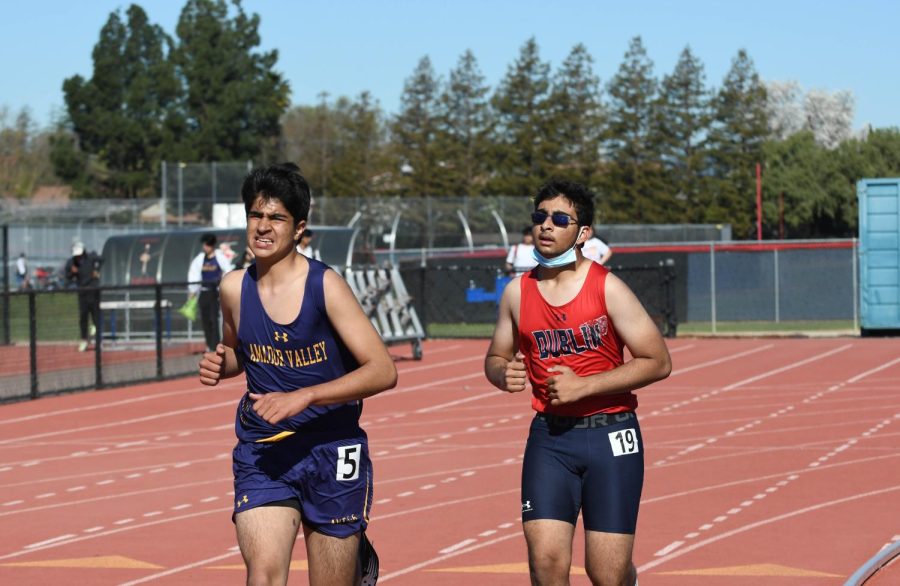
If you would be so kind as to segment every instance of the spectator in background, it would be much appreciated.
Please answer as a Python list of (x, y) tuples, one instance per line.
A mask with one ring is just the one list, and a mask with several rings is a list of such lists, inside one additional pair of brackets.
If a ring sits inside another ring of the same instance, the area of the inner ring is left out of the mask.
[[(64, 272), (66, 282), (71, 286), (78, 287), (79, 321), (81, 340), (77, 349), (82, 352), (87, 350), (91, 339), (96, 335), (96, 328), (99, 323), (100, 317), (99, 303), (100, 295), (98, 288), (100, 284), (100, 268), (102, 264), (102, 259), (94, 253), (86, 250), (84, 244), (77, 241), (72, 248), (72, 255), (65, 265)], [(90, 326), (88, 322), (89, 316), (91, 321)]]
[(201, 236), (202, 250), (192, 261), (188, 271), (189, 291), (189, 296), (193, 297), (199, 294), (198, 304), (207, 350), (214, 351), (220, 341), (219, 318), (220, 309), (219, 294), (219, 283), (224, 274), (228, 273), (233, 268), (230, 261), (221, 250), (217, 248), (217, 239), (215, 234), (208, 233)]
[(321, 260), (318, 249), (313, 249), (311, 242), (314, 236), (314, 231), (307, 229), (301, 235), (296, 251), (310, 259)]
[(17, 287), (19, 290), (23, 290), (27, 289), (29, 285), (28, 280), (28, 272), (26, 256), (24, 252), (21, 252), (16, 262), (16, 271)]
[(584, 257), (600, 264), (605, 265), (613, 255), (612, 249), (601, 239), (592, 233), (592, 236), (584, 244), (582, 248), (582, 253)]
[(522, 241), (516, 244), (511, 247), (506, 258), (505, 268), (507, 273), (513, 276), (517, 276), (529, 271), (538, 264), (533, 254), (534, 250), (532, 228), (528, 226), (522, 229)]

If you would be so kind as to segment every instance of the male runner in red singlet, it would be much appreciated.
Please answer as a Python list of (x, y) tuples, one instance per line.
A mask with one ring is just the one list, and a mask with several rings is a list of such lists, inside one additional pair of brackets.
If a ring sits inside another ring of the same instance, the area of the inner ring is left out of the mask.
[(247, 242), (255, 257), (254, 265), (225, 274), (220, 286), (223, 324), (223, 341), (200, 361), (200, 382), (213, 386), (221, 379), (246, 372), (248, 390), (238, 405), (235, 428), (238, 441), (233, 452), (235, 499), (233, 518), (250, 585), (287, 584), (293, 546), (301, 524), (304, 532), (310, 585), (374, 586), (378, 575), (378, 559), (365, 535), (372, 498), (372, 469), (366, 435), (359, 425), (363, 399), (395, 386), (397, 371), (382, 341), (343, 278), (321, 262), (296, 253), (295, 246), (305, 228), (310, 204), (310, 188), (295, 164), (283, 164), (255, 170), (243, 182), (242, 197), (247, 213)]
[[(629, 288), (606, 268), (583, 257), (580, 248), (590, 236), (594, 213), (593, 194), (580, 184), (553, 180), (538, 191), (532, 218), (538, 267), (510, 282), (502, 296), (497, 324), (485, 361), (485, 376), (500, 390), (520, 393), (531, 382), (535, 413), (522, 466), (522, 514), (532, 585), (568, 584), (575, 526), (580, 511), (584, 519), (586, 549), (586, 572), (594, 585), (627, 586), (637, 583), (636, 570), (631, 560), (643, 477), (643, 445), (635, 411), (638, 401), (632, 391), (669, 376), (671, 363), (667, 348), (656, 326)], [(623, 348), (628, 348), (632, 358), (625, 362)]]

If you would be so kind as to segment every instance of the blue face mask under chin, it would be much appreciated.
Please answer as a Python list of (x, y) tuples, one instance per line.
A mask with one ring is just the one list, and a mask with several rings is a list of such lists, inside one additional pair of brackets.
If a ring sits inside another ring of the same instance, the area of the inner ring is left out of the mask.
[(535, 248), (533, 251), (533, 258), (542, 266), (548, 268), (556, 268), (568, 265), (576, 262), (577, 258), (575, 250), (575, 244), (565, 252), (556, 257), (550, 258), (545, 257)]

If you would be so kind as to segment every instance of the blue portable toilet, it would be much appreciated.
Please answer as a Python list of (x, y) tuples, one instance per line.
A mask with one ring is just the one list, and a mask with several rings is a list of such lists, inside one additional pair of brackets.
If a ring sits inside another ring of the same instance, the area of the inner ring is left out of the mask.
[(858, 251), (860, 287), (860, 324), (863, 335), (872, 330), (900, 330), (900, 178), (861, 179), (857, 184), (859, 216), (859, 244)]

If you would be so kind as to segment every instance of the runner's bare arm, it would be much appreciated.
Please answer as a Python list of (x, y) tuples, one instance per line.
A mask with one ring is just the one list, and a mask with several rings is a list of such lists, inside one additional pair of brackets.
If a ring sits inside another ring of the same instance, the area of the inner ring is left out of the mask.
[(606, 303), (611, 324), (631, 354), (633, 359), (612, 370), (584, 377), (577, 376), (568, 366), (555, 366), (550, 368), (555, 374), (548, 378), (548, 394), (553, 405), (566, 404), (591, 395), (616, 394), (635, 390), (667, 377), (671, 371), (671, 359), (664, 340), (655, 324), (632, 291), (616, 275), (610, 274), (606, 277)]
[(511, 281), (506, 287), (501, 298), (497, 321), (490, 346), (487, 352), (484, 364), (484, 371), (487, 378), (493, 385), (502, 390), (509, 392), (518, 392), (524, 390), (526, 385), (526, 372), (523, 357), (518, 351), (518, 342), (516, 309), (519, 305), (520, 295), (520, 276)]

